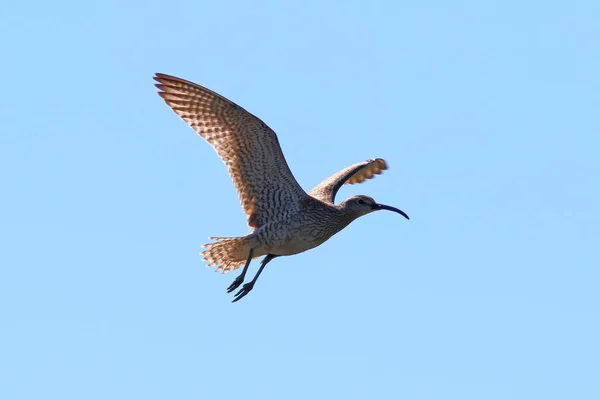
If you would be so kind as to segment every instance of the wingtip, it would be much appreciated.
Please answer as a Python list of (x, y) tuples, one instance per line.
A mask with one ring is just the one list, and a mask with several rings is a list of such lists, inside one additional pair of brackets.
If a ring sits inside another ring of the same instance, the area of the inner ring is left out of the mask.
[(162, 81), (164, 75), (160, 73), (155, 73), (154, 77), (153, 75), (153, 80), (158, 81), (156, 82), (161, 82), (161, 79)]
[(375, 168), (379, 170), (380, 171), (375, 173), (380, 174), (382, 170), (386, 170), (388, 169), (388, 165), (386, 161), (382, 158), (372, 158), (365, 161), (372, 167), (370, 168)]
[(170, 81), (178, 81), (182, 79), (175, 77), (171, 75), (160, 73), (155, 73), (153, 80), (163, 84), (167, 84)]
[(387, 162), (384, 159), (380, 158), (375, 158), (374, 161), (376, 161), (378, 165), (381, 170), (387, 170), (388, 168)]

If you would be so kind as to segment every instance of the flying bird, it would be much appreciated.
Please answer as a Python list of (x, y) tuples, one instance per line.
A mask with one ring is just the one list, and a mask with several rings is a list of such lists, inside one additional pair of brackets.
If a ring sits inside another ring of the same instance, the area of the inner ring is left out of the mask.
[(252, 280), (244, 284), (234, 296), (233, 303), (239, 300), (250, 292), (267, 264), (276, 257), (297, 254), (318, 246), (359, 217), (380, 210), (393, 211), (409, 219), (408, 215), (397, 208), (377, 203), (373, 198), (363, 195), (352, 196), (338, 204), (334, 202), (336, 194), (342, 185), (361, 183), (388, 168), (386, 162), (380, 158), (370, 159), (350, 166), (334, 174), (307, 193), (300, 186), (289, 169), (275, 132), (262, 121), (241, 107), (222, 96), (195, 83), (158, 72), (154, 78), (159, 96), (186, 122), (213, 147), (225, 164), (237, 190), (251, 233), (242, 237), (209, 237), (213, 242), (202, 246), (206, 249), (201, 253), (210, 266), (216, 266), (217, 271), (228, 272), (243, 266), (242, 272), (226, 290), (230, 293), (244, 283), (249, 265), (253, 259), (264, 256), (257, 272)]

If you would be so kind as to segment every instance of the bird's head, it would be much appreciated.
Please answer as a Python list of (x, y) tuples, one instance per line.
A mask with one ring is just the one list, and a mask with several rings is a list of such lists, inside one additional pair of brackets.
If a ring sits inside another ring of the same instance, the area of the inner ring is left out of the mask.
[(364, 195), (357, 195), (349, 198), (344, 201), (340, 204), (340, 208), (345, 211), (349, 212), (357, 217), (367, 214), (374, 211), (383, 210), (387, 210), (392, 211), (398, 213), (403, 216), (407, 219), (409, 219), (408, 215), (401, 210), (394, 207), (376, 203), (374, 199), (368, 196)]

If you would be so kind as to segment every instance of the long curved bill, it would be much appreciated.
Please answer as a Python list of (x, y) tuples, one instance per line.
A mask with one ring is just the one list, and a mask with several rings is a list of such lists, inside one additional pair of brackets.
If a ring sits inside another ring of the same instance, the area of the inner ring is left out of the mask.
[(385, 210), (392, 211), (398, 213), (404, 217), (409, 220), (410, 219), (408, 215), (406, 213), (399, 209), (394, 207), (381, 204), (377, 204), (373, 206), (375, 210)]

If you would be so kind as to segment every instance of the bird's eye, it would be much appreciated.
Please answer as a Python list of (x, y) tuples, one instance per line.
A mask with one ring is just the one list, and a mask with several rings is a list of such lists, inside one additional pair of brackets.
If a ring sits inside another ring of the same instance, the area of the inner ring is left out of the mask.
[(362, 205), (366, 204), (365, 203), (363, 199), (358, 199), (357, 202), (357, 204)]

